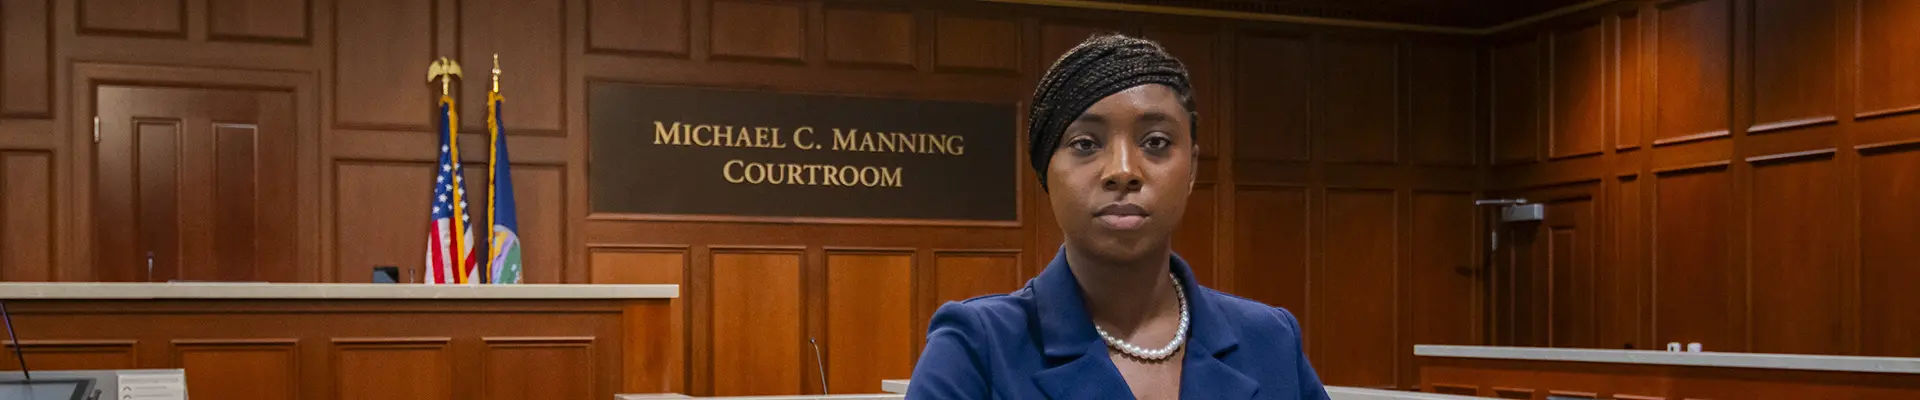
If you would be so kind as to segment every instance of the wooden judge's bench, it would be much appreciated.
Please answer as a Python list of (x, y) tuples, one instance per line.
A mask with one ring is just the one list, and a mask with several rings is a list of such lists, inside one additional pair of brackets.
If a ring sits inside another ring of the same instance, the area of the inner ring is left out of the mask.
[(1741, 353), (1648, 351), (1556, 348), (1421, 345), (1415, 347), (1422, 390), (1429, 392), (1514, 399), (1560, 400), (1589, 399), (1654, 400), (1761, 399), (1920, 399), (1920, 358)]
[[(668, 391), (670, 371), (677, 370), (677, 341), (659, 339), (672, 336), (670, 300), (679, 295), (678, 285), (469, 285), (197, 283), (0, 283), (0, 300), (4, 300), (29, 367), (34, 370), (155, 369), (185, 368), (191, 396), (201, 399), (609, 399), (617, 393)], [(20, 364), (9, 348), (0, 369), (17, 370)]]

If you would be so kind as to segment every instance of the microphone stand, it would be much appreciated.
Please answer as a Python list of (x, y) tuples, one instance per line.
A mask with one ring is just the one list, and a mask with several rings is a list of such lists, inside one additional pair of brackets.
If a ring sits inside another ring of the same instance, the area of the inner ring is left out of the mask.
[(15, 332), (10, 315), (6, 310), (4, 301), (0, 301), (0, 319), (4, 320), (15, 355), (20, 364), (21, 370), (26, 381), (31, 381), (31, 377), (30, 372), (24, 359), (24, 354), (21, 348), (22, 345), (15, 334)]

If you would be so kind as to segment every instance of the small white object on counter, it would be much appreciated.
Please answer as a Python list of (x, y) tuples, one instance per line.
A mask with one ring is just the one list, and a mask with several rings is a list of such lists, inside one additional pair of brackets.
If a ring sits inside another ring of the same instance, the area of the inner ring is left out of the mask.
[(1612, 363), (1800, 370), (1906, 374), (1920, 374), (1920, 358), (1748, 353), (1692, 352), (1516, 347), (1433, 345), (1416, 345), (1415, 356), (1523, 360)]

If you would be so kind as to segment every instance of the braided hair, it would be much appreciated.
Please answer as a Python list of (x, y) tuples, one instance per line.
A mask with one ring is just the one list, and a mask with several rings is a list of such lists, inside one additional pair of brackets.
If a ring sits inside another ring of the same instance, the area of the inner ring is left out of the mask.
[(1193, 103), (1189, 76), (1183, 64), (1153, 41), (1116, 34), (1093, 36), (1068, 51), (1052, 65), (1040, 82), (1031, 100), (1028, 124), (1028, 133), (1030, 160), (1043, 190), (1047, 190), (1047, 168), (1068, 126), (1096, 102), (1108, 96), (1133, 87), (1151, 84), (1161, 84), (1173, 90), (1191, 118), (1190, 134), (1197, 137), (1198, 113)]

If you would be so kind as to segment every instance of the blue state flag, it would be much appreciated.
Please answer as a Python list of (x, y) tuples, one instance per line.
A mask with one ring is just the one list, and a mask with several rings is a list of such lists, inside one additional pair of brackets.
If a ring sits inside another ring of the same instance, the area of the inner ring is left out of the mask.
[(491, 148), (488, 162), (489, 186), (488, 216), (490, 231), (488, 248), (490, 252), (488, 272), (491, 284), (516, 284), (522, 282), (522, 259), (520, 242), (518, 238), (517, 210), (514, 195), (504, 126), (500, 116), (503, 99), (496, 86), (489, 94), (487, 121)]

